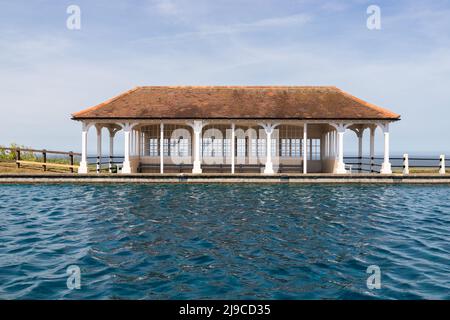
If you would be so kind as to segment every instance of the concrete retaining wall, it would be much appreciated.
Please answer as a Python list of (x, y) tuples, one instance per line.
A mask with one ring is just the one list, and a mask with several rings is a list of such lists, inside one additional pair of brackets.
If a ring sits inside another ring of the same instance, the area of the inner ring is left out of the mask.
[(450, 175), (427, 175), (423, 174), (411, 175), (391, 175), (369, 174), (338, 175), (330, 174), (282, 174), (267, 176), (256, 174), (204, 174), (200, 175), (186, 174), (152, 174), (102, 175), (90, 174), (86, 175), (70, 174), (0, 174), (0, 183), (4, 184), (27, 183), (309, 183), (322, 183), (345, 184), (351, 183), (368, 184), (450, 184)]

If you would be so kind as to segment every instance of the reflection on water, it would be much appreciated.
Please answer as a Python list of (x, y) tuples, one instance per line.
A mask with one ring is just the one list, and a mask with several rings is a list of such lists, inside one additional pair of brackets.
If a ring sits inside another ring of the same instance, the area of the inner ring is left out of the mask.
[[(450, 283), (450, 188), (446, 186), (268, 185), (178, 185), (0, 185), (0, 298), (58, 299), (62, 298), (103, 299), (114, 298), (141, 299), (222, 299), (267, 298), (281, 299), (356, 298), (427, 298), (450, 299)], [(369, 290), (366, 285), (368, 265), (379, 265), (382, 275), (381, 290)], [(66, 285), (66, 269), (71, 264), (81, 268), (81, 289), (70, 291)]]

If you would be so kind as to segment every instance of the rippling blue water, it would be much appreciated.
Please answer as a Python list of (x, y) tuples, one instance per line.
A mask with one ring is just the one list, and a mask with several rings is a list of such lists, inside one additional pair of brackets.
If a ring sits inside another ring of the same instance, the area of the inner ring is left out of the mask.
[[(371, 298), (392, 298), (399, 299), (422, 298), (450, 299), (450, 186), (352, 185), (178, 185), (0, 185), (0, 298), (13, 299), (105, 299), (116, 298), (139, 299), (241, 299), (246, 298), (303, 299), (333, 298), (346, 299)], [(81, 289), (70, 291), (66, 285), (66, 267), (77, 264), (81, 270)], [(366, 285), (368, 265), (378, 265), (381, 269), (381, 289), (369, 290)]]

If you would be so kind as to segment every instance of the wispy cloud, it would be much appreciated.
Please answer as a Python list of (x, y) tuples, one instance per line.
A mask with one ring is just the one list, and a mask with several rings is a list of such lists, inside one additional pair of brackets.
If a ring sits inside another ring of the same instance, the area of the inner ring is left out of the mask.
[(176, 3), (172, 0), (157, 0), (151, 5), (151, 9), (162, 15), (168, 15), (170, 16), (180, 14), (180, 10)]
[(320, 8), (327, 11), (336, 12), (341, 12), (349, 8), (350, 5), (349, 2), (345, 1), (326, 1), (320, 5)]
[(246, 30), (256, 28), (279, 27), (291, 27), (301, 25), (305, 23), (310, 21), (312, 17), (306, 14), (294, 14), (296, 15), (291, 15), (279, 17), (275, 17), (263, 19), (255, 21), (248, 23), (242, 23), (232, 26), (231, 30)]
[(0, 65), (4, 70), (10, 67), (14, 67), (17, 65), (24, 67), (28, 65), (34, 65), (40, 61), (48, 61), (49, 59), (62, 58), (73, 48), (73, 43), (68, 39), (60, 36), (50, 35), (40, 35), (33, 37), (27, 37), (22, 34), (14, 33), (5, 33), (0, 36)]
[(420, 5), (413, 5), (390, 15), (384, 15), (383, 19), (383, 23), (392, 30), (400, 30), (405, 33), (405, 38), (409, 38), (413, 37), (430, 40), (434, 41), (437, 44), (441, 44), (446, 46), (450, 45), (450, 34), (447, 32), (443, 32), (443, 30), (450, 30), (450, 8), (446, 7), (435, 7)]
[(195, 31), (183, 32), (172, 34), (140, 39), (136, 41), (141, 43), (150, 42), (152, 43), (156, 40), (163, 40), (176, 41), (182, 39), (223, 35), (242, 34), (244, 33), (259, 32), (270, 29), (272, 31), (277, 28), (285, 28), (289, 27), (293, 28), (302, 26), (312, 20), (312, 16), (307, 14), (294, 14), (296, 15), (291, 15), (279, 17), (274, 17), (262, 19), (244, 23), (240, 23), (225, 25), (197, 25)]

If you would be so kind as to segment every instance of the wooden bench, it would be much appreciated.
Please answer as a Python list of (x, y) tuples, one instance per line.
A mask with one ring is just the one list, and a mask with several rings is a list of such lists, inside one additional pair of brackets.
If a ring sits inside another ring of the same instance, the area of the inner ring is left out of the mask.
[[(188, 172), (192, 170), (192, 164), (164, 164), (164, 169), (166, 172), (168, 171), (181, 173), (187, 171), (189, 171)], [(137, 170), (138, 173), (141, 173), (143, 169), (152, 169), (156, 172), (160, 172), (160, 164), (152, 163), (153, 164), (145, 163), (139, 163)]]
[(62, 164), (56, 163), (46, 162), (26, 161), (22, 160), (18, 160), (17, 159), (16, 164), (23, 165), (21, 164), (28, 165), (42, 166), (44, 169), (44, 170), (48, 167), (62, 168), (71, 169), (78, 169), (79, 166), (77, 165)]

